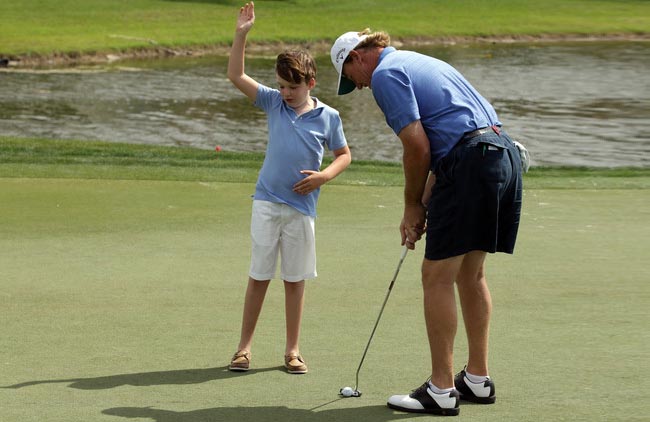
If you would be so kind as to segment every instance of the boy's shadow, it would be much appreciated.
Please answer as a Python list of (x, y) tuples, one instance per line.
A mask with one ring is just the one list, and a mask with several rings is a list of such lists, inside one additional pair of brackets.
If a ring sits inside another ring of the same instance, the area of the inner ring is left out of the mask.
[[(69, 387), (84, 390), (97, 390), (114, 388), (126, 385), (137, 386), (172, 385), (179, 385), (198, 384), (216, 380), (225, 379), (244, 375), (241, 373), (234, 373), (226, 366), (222, 367), (197, 369), (186, 369), (166, 371), (112, 375), (100, 377), (29, 381), (0, 388), (17, 389), (34, 385), (54, 383), (70, 383)], [(257, 369), (252, 369), (244, 374), (251, 374), (264, 372), (285, 370), (282, 366), (276, 367)]]
[(261, 422), (295, 421), (308, 422), (329, 422), (333, 421), (346, 422), (350, 421), (359, 422), (363, 421), (384, 422), (393, 421), (412, 417), (415, 415), (402, 413), (394, 413), (385, 406), (374, 405), (362, 407), (321, 410), (292, 409), (284, 406), (270, 407), (234, 407), (212, 408), (182, 412), (159, 409), (148, 407), (124, 407), (105, 409), (102, 413), (108, 415), (137, 419), (141, 418), (150, 419), (156, 422), (210, 422), (214, 421)]

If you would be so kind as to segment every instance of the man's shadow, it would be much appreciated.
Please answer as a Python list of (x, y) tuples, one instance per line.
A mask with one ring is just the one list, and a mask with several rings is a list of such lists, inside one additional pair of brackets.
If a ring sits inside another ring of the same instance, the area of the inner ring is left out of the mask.
[[(252, 407), (219, 407), (182, 412), (148, 407), (119, 407), (102, 410), (103, 414), (128, 418), (147, 418), (157, 422), (195, 422), (232, 421), (243, 422), (247, 421), (264, 422), (291, 421), (324, 422), (335, 421), (345, 422), (350, 421), (359, 422), (368, 421), (387, 422), (414, 416), (407, 414), (398, 414), (391, 411), (385, 406), (371, 406), (351, 408), (327, 409), (328, 405), (343, 400), (356, 400), (339, 398), (311, 409), (294, 409), (282, 406)], [(0, 387), (7, 389), (19, 389), (35, 385), (55, 383), (69, 383), (68, 387), (84, 390), (99, 390), (116, 388), (122, 386), (189, 385), (273, 371), (285, 371), (283, 366), (255, 369), (242, 373), (235, 373), (228, 370), (228, 366), (221, 367), (121, 374), (101, 377), (42, 380), (29, 381), (12, 385)]]
[(62, 379), (29, 381), (0, 388), (17, 389), (40, 384), (61, 383), (70, 383), (68, 387), (85, 390), (94, 390), (109, 389), (127, 385), (134, 386), (179, 385), (199, 384), (215, 380), (226, 379), (239, 376), (271, 371), (281, 371), (285, 369), (281, 366), (268, 368), (252, 369), (245, 373), (234, 373), (225, 366), (212, 368), (194, 369), (186, 369), (166, 371), (123, 374), (89, 378), (82, 378)]
[(375, 405), (362, 407), (321, 410), (325, 405), (310, 410), (302, 409), (292, 409), (284, 406), (270, 407), (233, 407), (211, 408), (182, 412), (146, 407), (124, 407), (112, 408), (102, 411), (103, 414), (133, 419), (143, 418), (152, 420), (156, 422), (214, 422), (218, 421), (231, 422), (268, 422), (289, 421), (312, 422), (346, 422), (350, 421), (357, 422), (369, 421), (378, 422), (394, 421), (407, 418), (413, 418), (414, 414), (396, 413), (384, 406)]

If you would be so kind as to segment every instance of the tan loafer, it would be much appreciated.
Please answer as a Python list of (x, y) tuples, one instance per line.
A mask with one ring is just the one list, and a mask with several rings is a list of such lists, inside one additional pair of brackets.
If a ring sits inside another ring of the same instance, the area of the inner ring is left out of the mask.
[(290, 354), (285, 356), (285, 367), (288, 373), (293, 374), (304, 374), (308, 372), (308, 369), (302, 356), (298, 354)]
[(250, 370), (250, 358), (251, 354), (247, 351), (239, 351), (234, 354), (229, 366), (229, 370), (242, 372)]

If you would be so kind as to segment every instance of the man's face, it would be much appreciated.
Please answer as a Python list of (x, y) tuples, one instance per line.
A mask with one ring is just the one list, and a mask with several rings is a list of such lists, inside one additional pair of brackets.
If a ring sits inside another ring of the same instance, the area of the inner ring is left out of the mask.
[(357, 89), (361, 89), (365, 87), (370, 87), (372, 73), (367, 71), (366, 67), (365, 67), (362, 55), (357, 50), (351, 51), (342, 68), (342, 75), (351, 81), (356, 85)]

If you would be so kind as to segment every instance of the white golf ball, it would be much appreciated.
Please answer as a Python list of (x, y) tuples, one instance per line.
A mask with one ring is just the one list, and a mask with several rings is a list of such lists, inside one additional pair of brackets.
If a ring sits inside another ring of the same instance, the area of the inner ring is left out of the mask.
[(353, 389), (350, 387), (343, 387), (345, 388), (341, 389), (341, 395), (345, 397), (351, 397), (353, 394)]

